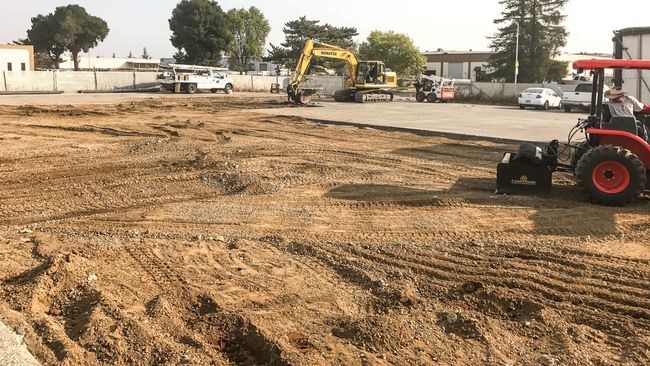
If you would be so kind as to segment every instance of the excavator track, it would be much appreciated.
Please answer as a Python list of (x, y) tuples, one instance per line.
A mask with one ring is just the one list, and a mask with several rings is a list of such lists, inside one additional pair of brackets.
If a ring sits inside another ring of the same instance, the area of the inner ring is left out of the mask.
[(376, 102), (389, 102), (393, 101), (394, 97), (392, 91), (383, 89), (379, 89), (381, 90), (376, 90), (360, 91), (355, 94), (354, 99), (355, 97), (355, 102), (359, 103)]

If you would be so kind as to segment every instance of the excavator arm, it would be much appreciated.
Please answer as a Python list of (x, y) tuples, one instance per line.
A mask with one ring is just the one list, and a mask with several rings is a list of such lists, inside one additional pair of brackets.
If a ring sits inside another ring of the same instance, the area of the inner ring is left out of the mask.
[(306, 43), (296, 67), (296, 74), (287, 89), (289, 99), (297, 103), (302, 104), (308, 103), (311, 98), (319, 89), (314, 89), (300, 88), (301, 84), (304, 80), (307, 71), (311, 62), (314, 57), (321, 57), (345, 61), (347, 65), (347, 71), (348, 73), (346, 82), (349, 87), (354, 87), (357, 68), (359, 62), (355, 54), (348, 50), (335, 46), (315, 41), (310, 39)]

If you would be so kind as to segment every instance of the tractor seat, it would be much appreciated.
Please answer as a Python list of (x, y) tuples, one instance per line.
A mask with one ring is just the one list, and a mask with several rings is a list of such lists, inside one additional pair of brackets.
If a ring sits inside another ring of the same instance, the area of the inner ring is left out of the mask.
[(603, 124), (603, 128), (611, 130), (623, 131), (631, 133), (640, 137), (646, 141), (650, 143), (648, 132), (646, 128), (642, 122), (637, 121), (635, 117), (612, 117), (609, 121)]

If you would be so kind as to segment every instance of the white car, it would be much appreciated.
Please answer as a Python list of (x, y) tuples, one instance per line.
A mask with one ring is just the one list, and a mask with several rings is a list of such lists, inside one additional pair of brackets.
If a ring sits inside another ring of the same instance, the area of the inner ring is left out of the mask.
[(546, 110), (550, 108), (560, 108), (562, 100), (561, 96), (557, 94), (554, 90), (547, 88), (529, 88), (519, 95), (518, 101), (520, 109), (524, 109), (527, 107), (533, 107), (537, 109), (542, 109)]

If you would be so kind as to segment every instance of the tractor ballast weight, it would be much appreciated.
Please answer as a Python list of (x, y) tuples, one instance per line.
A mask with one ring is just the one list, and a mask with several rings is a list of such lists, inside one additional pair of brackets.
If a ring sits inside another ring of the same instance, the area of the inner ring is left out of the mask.
[[(609, 108), (603, 105), (604, 87), (604, 68), (623, 69), (650, 70), (650, 60), (582, 60), (574, 62), (574, 67), (580, 73), (586, 70), (592, 70), (594, 77), (590, 114), (588, 118), (579, 120), (569, 135), (567, 147), (573, 150), (571, 164), (563, 164), (558, 161), (559, 142), (555, 140), (543, 148), (528, 144), (522, 144), (517, 152), (506, 153), (497, 167), (497, 193), (510, 194), (540, 194), (549, 193), (551, 189), (552, 173), (557, 172), (567, 172), (574, 173), (578, 185), (582, 187), (587, 196), (592, 202), (610, 205), (623, 205), (637, 200), (644, 190), (650, 190), (650, 137), (648, 133), (650, 126), (646, 121), (638, 121), (633, 117), (614, 117), (610, 119), (602, 117)], [(586, 141), (579, 145), (572, 145), (571, 140), (579, 132), (584, 133)]]

